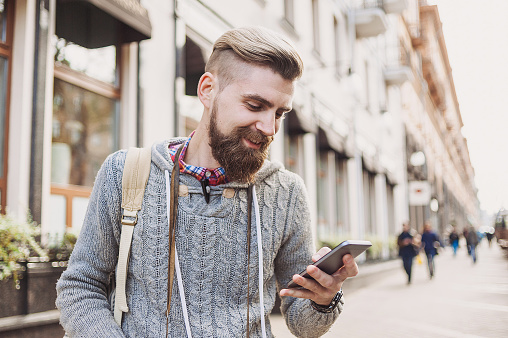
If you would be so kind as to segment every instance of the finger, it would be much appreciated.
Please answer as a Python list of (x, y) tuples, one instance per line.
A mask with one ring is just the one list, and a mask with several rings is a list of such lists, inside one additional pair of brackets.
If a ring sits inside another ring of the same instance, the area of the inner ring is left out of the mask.
[(309, 265), (306, 270), (309, 275), (314, 278), (315, 281), (311, 281), (306, 283), (304, 287), (308, 288), (312, 291), (316, 293), (320, 293), (324, 292), (324, 289), (330, 290), (335, 290), (337, 286), (337, 283), (334, 277), (326, 273), (315, 266)]
[(331, 251), (331, 249), (327, 247), (323, 247), (316, 253), (312, 256), (313, 263), (317, 261), (324, 256), (329, 252)]
[(304, 298), (311, 299), (315, 294), (309, 289), (313, 287), (312, 283), (317, 284), (316, 282), (297, 274), (293, 276), (293, 281), (297, 284), (301, 286), (302, 288), (281, 289), (280, 296), (290, 296), (300, 298)]
[(352, 256), (348, 254), (343, 257), (343, 260), (344, 266), (334, 273), (333, 276), (339, 278), (340, 282), (342, 282), (347, 278), (356, 276), (358, 273), (358, 267)]

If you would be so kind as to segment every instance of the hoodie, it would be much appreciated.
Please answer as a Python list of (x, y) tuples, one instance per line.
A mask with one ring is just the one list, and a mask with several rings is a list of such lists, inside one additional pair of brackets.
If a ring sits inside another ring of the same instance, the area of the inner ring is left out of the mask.
[[(294, 274), (304, 270), (311, 260), (314, 249), (311, 233), (308, 200), (303, 181), (299, 176), (284, 169), (282, 165), (267, 160), (256, 175), (255, 185), (261, 229), (264, 312), (260, 312), (258, 242), (253, 211), (250, 264), (250, 320), (247, 324), (247, 184), (234, 182), (211, 187), (210, 202), (205, 204), (200, 182), (193, 177), (185, 174), (180, 174), (180, 190), (176, 231), (176, 243), (191, 331), (194, 337), (243, 337), (249, 324), (252, 337), (261, 337), (261, 315), (265, 321), (267, 336), (272, 337), (268, 317), (274, 306), (277, 292), (286, 286)], [(70, 337), (163, 337), (166, 333), (166, 319), (168, 263), (168, 222), (165, 171), (171, 172), (173, 165), (167, 148), (170, 144), (184, 142), (182, 137), (153, 145), (150, 173), (134, 232), (129, 259), (126, 289), (129, 312), (124, 314), (121, 328), (114, 322), (112, 301), (107, 293), (110, 275), (116, 268), (120, 235), (122, 175), (127, 151), (122, 150), (110, 155), (99, 170), (90, 199), (82, 229), (66, 270), (57, 283), (57, 306), (61, 312), (61, 323)], [(283, 297), (281, 311), (291, 332), (298, 337), (317, 337), (327, 332), (342, 310), (342, 302), (333, 313), (321, 313), (312, 308), (308, 299)], [(169, 337), (186, 337), (186, 331), (176, 277), (173, 287), (169, 317)]]

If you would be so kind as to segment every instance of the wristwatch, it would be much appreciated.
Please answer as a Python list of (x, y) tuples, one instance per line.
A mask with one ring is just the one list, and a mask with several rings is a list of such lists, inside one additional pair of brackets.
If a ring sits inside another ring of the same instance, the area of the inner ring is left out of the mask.
[(319, 312), (324, 313), (330, 313), (334, 311), (338, 306), (342, 297), (343, 297), (343, 293), (342, 288), (334, 297), (330, 303), (329, 305), (322, 305), (318, 304), (311, 300), (311, 304), (312, 308)]

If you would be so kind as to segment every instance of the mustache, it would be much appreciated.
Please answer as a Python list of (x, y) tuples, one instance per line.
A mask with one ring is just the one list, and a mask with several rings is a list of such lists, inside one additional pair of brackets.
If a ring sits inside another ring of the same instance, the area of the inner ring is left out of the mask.
[(269, 136), (265, 135), (260, 132), (252, 130), (250, 127), (246, 126), (244, 127), (238, 127), (238, 135), (242, 137), (247, 139), (252, 142), (258, 144), (268, 145), (269, 144), (273, 141), (273, 136)]

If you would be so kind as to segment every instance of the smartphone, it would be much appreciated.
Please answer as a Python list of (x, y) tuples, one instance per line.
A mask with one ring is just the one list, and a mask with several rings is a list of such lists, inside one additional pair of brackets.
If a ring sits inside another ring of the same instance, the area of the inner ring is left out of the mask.
[[(343, 266), (343, 256), (347, 254), (351, 254), (354, 258), (356, 257), (372, 246), (371, 241), (359, 240), (346, 240), (341, 243), (320, 259), (312, 264), (328, 274), (332, 274), (338, 270), (339, 268)], [(288, 283), (287, 288), (303, 288), (292, 280)], [(313, 279), (305, 270), (300, 273), (300, 275), (306, 278)]]

